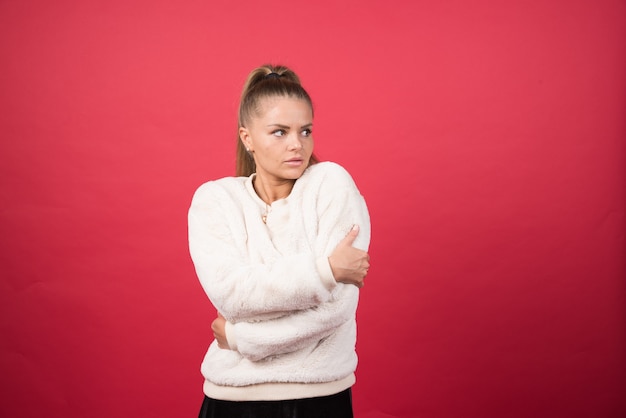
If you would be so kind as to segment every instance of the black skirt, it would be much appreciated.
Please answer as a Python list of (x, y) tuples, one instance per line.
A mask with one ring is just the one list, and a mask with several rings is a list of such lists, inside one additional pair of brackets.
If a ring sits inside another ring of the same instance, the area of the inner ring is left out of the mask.
[(205, 396), (198, 418), (353, 418), (351, 389), (347, 389), (337, 394), (328, 396), (311, 398), (274, 401), (245, 401), (241, 402), (217, 400)]

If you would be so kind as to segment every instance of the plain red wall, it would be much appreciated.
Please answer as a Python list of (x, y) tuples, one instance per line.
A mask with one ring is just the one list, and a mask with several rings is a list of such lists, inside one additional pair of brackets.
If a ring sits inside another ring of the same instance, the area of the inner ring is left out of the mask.
[(194, 189), (204, 181), (233, 174), (235, 113), (240, 88), (249, 69), (266, 62), (286, 63), (299, 72), (316, 103), (316, 148), (320, 156), (348, 167), (369, 203), (373, 222), (372, 269), (358, 309), (360, 366), (354, 394), (357, 417), (626, 417), (626, 303), (625, 268), (626, 4), (622, 1), (345, 1), (290, 2), (130, 1), (0, 1), (0, 376), (1, 417), (194, 417), (202, 400), (199, 364), (211, 338), (210, 325), (214, 312), (198, 284), (187, 250), (186, 213)]

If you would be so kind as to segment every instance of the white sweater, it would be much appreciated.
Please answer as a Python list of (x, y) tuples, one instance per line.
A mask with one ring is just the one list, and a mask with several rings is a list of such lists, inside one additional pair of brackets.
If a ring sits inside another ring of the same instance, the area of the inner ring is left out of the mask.
[(335, 282), (327, 258), (355, 223), (360, 226), (360, 233), (354, 243), (354, 247), (367, 251), (370, 238), (369, 216), (365, 202), (349, 174), (336, 163), (324, 162), (310, 166), (295, 184), (289, 196), (273, 203), (266, 224), (261, 220), (267, 206), (256, 194), (252, 185), (253, 177), (230, 177), (202, 184), (194, 195), (189, 212), (189, 238), (190, 252), (201, 284), (216, 309), (227, 319), (226, 332), (231, 350), (220, 349), (215, 340), (210, 346), (200, 368), (205, 379), (204, 392), (209, 397), (227, 400), (266, 400), (302, 398), (334, 394), (353, 385), (357, 359), (355, 351), (356, 327), (355, 315), (358, 301), (358, 287)]

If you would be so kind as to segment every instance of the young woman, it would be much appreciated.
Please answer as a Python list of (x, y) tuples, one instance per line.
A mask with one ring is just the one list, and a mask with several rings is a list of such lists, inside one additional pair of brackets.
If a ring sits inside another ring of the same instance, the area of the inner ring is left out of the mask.
[(366, 205), (350, 175), (336, 163), (318, 162), (313, 153), (313, 106), (297, 75), (287, 67), (266, 65), (255, 69), (248, 77), (241, 97), (237, 149), (237, 177), (228, 177), (202, 184), (194, 195), (189, 212), (189, 239), (190, 251), (200, 282), (218, 313), (212, 324), (215, 339), (209, 348), (201, 367), (205, 382), (203, 388), (205, 396), (199, 417), (264, 417), (352, 417), (351, 387), (355, 381), (356, 311), (359, 291), (369, 268), (370, 223)]

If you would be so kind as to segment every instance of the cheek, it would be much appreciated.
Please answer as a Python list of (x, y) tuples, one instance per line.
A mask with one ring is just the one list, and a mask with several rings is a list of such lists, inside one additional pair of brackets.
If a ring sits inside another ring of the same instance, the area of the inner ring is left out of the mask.
[(264, 159), (271, 160), (280, 160), (284, 151), (280, 145), (275, 142), (274, 143), (270, 142), (270, 143), (265, 144), (262, 150), (262, 155)]

